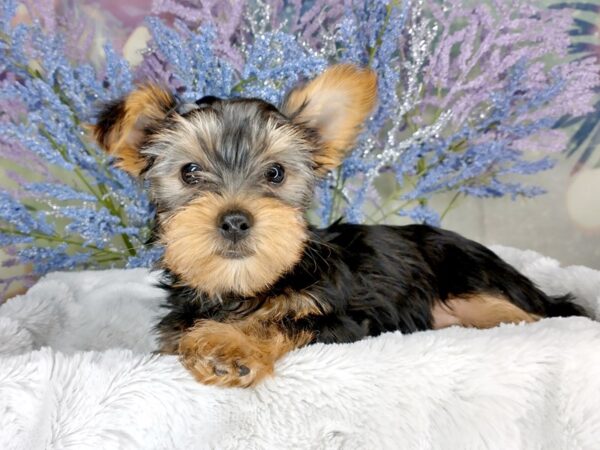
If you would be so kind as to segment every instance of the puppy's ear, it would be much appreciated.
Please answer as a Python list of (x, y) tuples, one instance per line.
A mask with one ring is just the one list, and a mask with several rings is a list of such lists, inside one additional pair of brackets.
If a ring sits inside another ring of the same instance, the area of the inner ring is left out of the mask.
[(320, 140), (321, 149), (314, 157), (319, 173), (323, 174), (339, 165), (354, 143), (363, 123), (375, 106), (377, 93), (377, 78), (375, 72), (369, 69), (363, 69), (350, 64), (341, 64), (329, 68), (322, 74), (310, 82), (291, 91), (285, 100), (282, 110), (294, 123), (316, 130)]
[(100, 146), (118, 159), (117, 166), (137, 177), (146, 166), (147, 162), (139, 151), (148, 130), (160, 123), (175, 106), (175, 98), (167, 91), (155, 85), (145, 85), (135, 90), (125, 97), (106, 106), (99, 114), (97, 124), (90, 127), (93, 135)]

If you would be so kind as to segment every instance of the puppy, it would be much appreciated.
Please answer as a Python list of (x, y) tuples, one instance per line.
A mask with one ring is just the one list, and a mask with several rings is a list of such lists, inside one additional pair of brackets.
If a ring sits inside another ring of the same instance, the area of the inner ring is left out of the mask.
[(340, 164), (376, 103), (376, 76), (372, 71), (349, 65), (335, 65), (308, 83), (291, 91), (280, 108), (259, 99), (205, 97), (192, 104), (180, 104), (172, 94), (154, 85), (144, 86), (102, 110), (93, 132), (100, 145), (117, 158), (119, 166), (144, 182), (157, 209), (156, 235), (165, 250), (162, 261), (170, 311), (158, 324), (163, 352), (179, 354), (184, 365), (204, 384), (249, 387), (273, 373), (274, 363), (288, 351), (317, 342), (331, 343), (350, 342), (396, 329), (406, 333), (455, 325), (485, 329), (503, 323), (533, 322), (543, 317), (585, 315), (569, 296), (553, 297), (546, 295), (530, 281), (488, 249), (455, 233), (424, 225), (396, 226), (367, 226), (336, 223), (322, 230), (309, 225), (305, 218), (317, 180)]

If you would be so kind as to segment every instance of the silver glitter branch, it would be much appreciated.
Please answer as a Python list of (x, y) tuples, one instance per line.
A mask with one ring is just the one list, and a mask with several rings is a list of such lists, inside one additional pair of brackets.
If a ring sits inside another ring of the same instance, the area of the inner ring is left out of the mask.
[(426, 65), (433, 43), (438, 31), (438, 26), (430, 20), (422, 17), (423, 2), (419, 0), (412, 10), (407, 30), (409, 54), (407, 60), (401, 65), (406, 85), (402, 100), (391, 120), (391, 127), (388, 131), (383, 148), (379, 145), (379, 140), (370, 139), (366, 141), (370, 146), (362, 152), (365, 157), (371, 156), (375, 158), (376, 164), (367, 174), (365, 182), (370, 184), (383, 168), (397, 162), (406, 150), (422, 142), (439, 136), (448, 124), (452, 116), (452, 111), (448, 110), (442, 113), (433, 124), (419, 127), (408, 137), (401, 140), (402, 130), (412, 112), (416, 110), (420, 105), (424, 88), (421, 74)]

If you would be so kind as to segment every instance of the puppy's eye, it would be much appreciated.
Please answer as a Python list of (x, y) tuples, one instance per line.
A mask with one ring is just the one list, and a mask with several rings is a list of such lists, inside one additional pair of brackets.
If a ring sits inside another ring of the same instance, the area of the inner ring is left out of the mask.
[(181, 169), (181, 177), (184, 183), (191, 185), (199, 183), (201, 180), (201, 175), (202, 171), (201, 167), (197, 164), (193, 163), (185, 164)]
[(267, 168), (264, 175), (267, 180), (268, 181), (273, 184), (278, 184), (282, 183), (285, 177), (285, 171), (283, 166), (277, 163), (276, 163)]

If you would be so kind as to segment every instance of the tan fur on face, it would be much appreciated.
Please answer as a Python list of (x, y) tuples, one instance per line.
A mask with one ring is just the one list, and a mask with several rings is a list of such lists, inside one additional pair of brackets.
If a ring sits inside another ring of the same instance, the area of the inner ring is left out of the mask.
[(377, 80), (375, 72), (369, 69), (362, 69), (349, 63), (333, 66), (312, 81), (300, 88), (293, 90), (288, 96), (282, 109), (294, 122), (317, 130), (323, 147), (315, 156), (315, 161), (320, 168), (321, 172), (329, 170), (338, 166), (347, 152), (354, 143), (363, 123), (376, 105), (377, 85)]
[(141, 87), (130, 94), (123, 100), (124, 104), (120, 116), (116, 118), (115, 123), (111, 130), (107, 133), (99, 127), (92, 127), (92, 131), (96, 139), (105, 150), (118, 158), (117, 166), (137, 177), (145, 167), (146, 163), (139, 151), (139, 147), (144, 136), (144, 128), (164, 119), (172, 106), (174, 100), (169, 92), (155, 85), (150, 84)]
[[(306, 237), (306, 229), (301, 210), (292, 207), (272, 198), (249, 198), (230, 200), (214, 194), (206, 194), (173, 214), (163, 225), (161, 240), (165, 246), (164, 265), (182, 278), (185, 284), (213, 296), (231, 293), (246, 296), (251, 296), (269, 287), (284, 273), (290, 269), (300, 259)], [(242, 259), (230, 259), (219, 256), (219, 252), (226, 246), (217, 229), (217, 218), (221, 212), (240, 206), (252, 214), (254, 223), (246, 244), (253, 254)]]
[(503, 323), (519, 323), (524, 322), (528, 323), (536, 321), (541, 318), (537, 315), (526, 312), (503, 297), (497, 297), (484, 294), (463, 298), (450, 299), (444, 303), (438, 302), (434, 307), (432, 312), (433, 318), (433, 329), (443, 328), (454, 325), (479, 328), (491, 328)]

